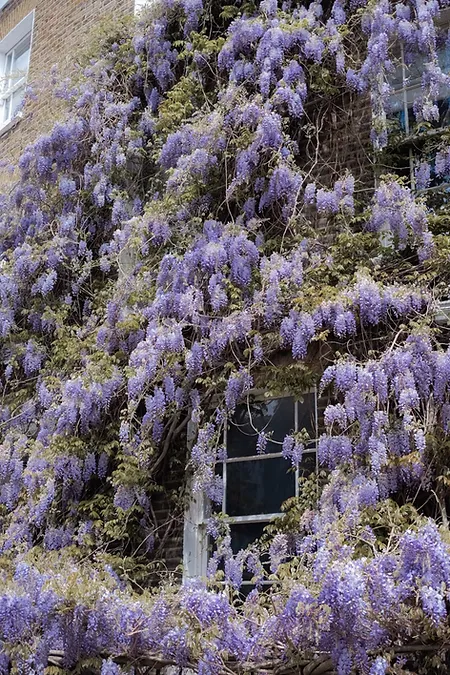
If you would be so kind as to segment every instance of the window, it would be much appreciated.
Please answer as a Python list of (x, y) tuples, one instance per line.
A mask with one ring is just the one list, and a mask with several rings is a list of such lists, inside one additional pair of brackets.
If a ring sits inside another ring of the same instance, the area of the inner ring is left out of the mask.
[[(418, 124), (415, 119), (414, 112), (414, 102), (422, 97), (421, 81), (424, 72), (425, 58), (416, 54), (413, 60), (408, 66), (403, 47), (401, 47), (399, 58), (400, 62), (390, 81), (392, 92), (390, 96), (390, 106), (392, 118), (397, 120), (402, 131), (408, 134), (414, 133)], [(436, 102), (439, 112), (439, 119), (429, 124), (434, 128), (442, 128), (450, 125), (450, 88), (442, 85)], [(442, 44), (437, 48), (439, 64), (443, 72), (450, 73), (450, 46), (441, 35)]]
[(0, 43), (0, 68), (2, 75), (0, 90), (0, 99), (1, 103), (0, 114), (0, 130), (9, 127), (19, 111), (24, 98), (28, 74), (30, 59), (34, 13), (32, 12), (19, 23)]
[(2, 117), (2, 124), (6, 124), (14, 117), (22, 102), (24, 97), (29, 64), (31, 44), (31, 32), (5, 55), (5, 60), (4, 77), (2, 95), (3, 108)]
[[(397, 53), (398, 64), (390, 80), (391, 89), (390, 100), (390, 118), (397, 126), (404, 138), (398, 144), (393, 167), (398, 174), (407, 177), (411, 188), (423, 192), (422, 188), (415, 178), (420, 164), (425, 161), (430, 165), (430, 179), (426, 188), (427, 204), (434, 209), (448, 204), (450, 177), (436, 175), (434, 161), (439, 140), (439, 132), (450, 125), (450, 87), (442, 85), (434, 103), (438, 108), (439, 119), (431, 122), (416, 121), (414, 113), (414, 103), (422, 98), (421, 82), (427, 60), (419, 54), (407, 54), (402, 44)], [(440, 67), (444, 73), (450, 74), (450, 44), (448, 38), (448, 11), (441, 18), (440, 23), (437, 27), (437, 54)]]
[[(217, 464), (217, 472), (222, 476), (224, 489), (221, 510), (225, 515), (230, 526), (232, 549), (236, 553), (260, 537), (265, 526), (274, 518), (282, 515), (281, 508), (283, 502), (299, 493), (299, 478), (316, 471), (317, 403), (316, 390), (304, 395), (303, 401), (298, 402), (289, 396), (274, 398), (260, 398), (250, 399), (238, 406), (226, 432), (225, 440), (227, 451), (227, 458)], [(208, 556), (208, 543), (205, 531), (205, 523), (212, 507), (197, 495), (186, 515), (184, 545), (184, 565), (187, 576), (205, 575)], [(282, 456), (282, 443), (285, 436), (305, 428), (310, 438), (300, 464), (295, 471), (291, 463)], [(257, 441), (261, 431), (267, 436), (267, 444), (263, 452), (258, 453)], [(243, 585), (251, 583), (245, 580)]]

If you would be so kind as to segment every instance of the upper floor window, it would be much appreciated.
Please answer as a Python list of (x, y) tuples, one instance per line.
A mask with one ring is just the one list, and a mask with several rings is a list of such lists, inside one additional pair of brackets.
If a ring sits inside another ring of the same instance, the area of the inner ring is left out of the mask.
[(4, 76), (2, 96), (3, 104), (2, 123), (5, 124), (12, 119), (21, 105), (24, 97), (29, 65), (31, 45), (31, 33), (30, 33), (11, 50), (5, 56), (5, 61)]
[[(389, 173), (394, 170), (397, 174), (406, 178), (410, 188), (425, 195), (428, 207), (435, 211), (447, 206), (449, 199), (449, 176), (440, 174), (435, 165), (436, 153), (439, 148), (440, 130), (450, 126), (450, 86), (442, 84), (432, 104), (437, 108), (437, 119), (425, 122), (415, 118), (414, 106), (423, 98), (422, 82), (429, 58), (414, 52), (407, 52), (401, 44), (397, 53), (397, 66), (390, 79), (391, 92), (389, 102), (391, 122), (396, 122), (398, 130), (402, 133), (403, 138), (396, 138), (388, 152), (388, 163), (381, 168)], [(448, 11), (442, 14), (437, 27), (437, 58), (442, 72), (450, 75), (450, 51)]]
[(26, 17), (0, 41), (0, 69), (2, 77), (0, 91), (1, 108), (0, 113), (0, 130), (8, 125), (14, 118), (20, 109), (24, 99), (29, 69), (32, 37), (33, 12)]
[[(305, 394), (302, 401), (295, 401), (293, 397), (250, 399), (239, 405), (229, 423), (225, 436), (226, 458), (217, 464), (217, 471), (223, 479), (223, 500), (220, 508), (230, 527), (231, 545), (234, 553), (245, 548), (261, 536), (266, 525), (273, 519), (282, 515), (281, 505), (288, 499), (299, 495), (301, 477), (305, 477), (316, 471), (317, 405), (316, 390)], [(189, 509), (185, 526), (184, 559), (187, 576), (201, 575), (205, 573), (210, 546), (207, 539), (205, 526), (212, 506), (199, 497)], [(285, 436), (305, 430), (310, 439), (306, 444), (301, 461), (294, 470), (291, 461), (284, 458), (281, 450)], [(265, 447), (261, 447), (262, 434), (266, 438)], [(249, 578), (244, 581), (244, 586), (251, 583)]]
[[(414, 113), (414, 105), (422, 96), (422, 78), (425, 68), (425, 57), (416, 54), (413, 60), (408, 64), (403, 47), (401, 46), (399, 62), (390, 82), (392, 91), (390, 97), (390, 107), (393, 119), (397, 119), (402, 130), (407, 134), (413, 134), (417, 125)], [(450, 125), (450, 88), (442, 84), (435, 102), (439, 113), (439, 119), (429, 123), (434, 128), (441, 128)], [(450, 46), (442, 35), (442, 41), (437, 50), (439, 65), (444, 73), (450, 73)]]

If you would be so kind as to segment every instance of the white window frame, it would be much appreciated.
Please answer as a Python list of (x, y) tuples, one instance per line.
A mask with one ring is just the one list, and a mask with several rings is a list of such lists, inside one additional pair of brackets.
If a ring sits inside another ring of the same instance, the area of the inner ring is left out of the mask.
[[(185, 578), (202, 577), (206, 576), (209, 555), (208, 546), (208, 536), (206, 530), (206, 523), (211, 513), (211, 504), (208, 498), (201, 493), (192, 494), (192, 485), (188, 485), (190, 497), (184, 520), (183, 557), (183, 573)], [(223, 479), (224, 483), (222, 512), (226, 507), (227, 467), (231, 463), (250, 461), (263, 461), (282, 457), (281, 448), (279, 452), (231, 458), (216, 463), (223, 465)], [(316, 437), (309, 440), (304, 455), (315, 455), (316, 472), (318, 468), (318, 461), (317, 448), (319, 428), (318, 423), (318, 397), (317, 386), (304, 392), (305, 395), (314, 394), (314, 424)], [(238, 524), (264, 523), (268, 524), (275, 518), (283, 517), (283, 512), (269, 513), (231, 517), (227, 516), (226, 521), (229, 525)], [(282, 395), (266, 397), (262, 392), (248, 392), (253, 401), (276, 400), (283, 398), (293, 398), (294, 412), (294, 432), (299, 432), (299, 408), (302, 404), (301, 401), (296, 401), (292, 394), (286, 393)], [(300, 471), (297, 466), (295, 472), (293, 497), (298, 497), (300, 490)], [(243, 581), (243, 585), (250, 585), (251, 581)]]
[(392, 89), (391, 95), (395, 94), (402, 95), (402, 106), (401, 110), (404, 116), (404, 131), (406, 135), (410, 135), (409, 120), (409, 110), (407, 96), (409, 90), (417, 88), (417, 83), (407, 84), (407, 67), (405, 61), (403, 43), (400, 46), (400, 62), (402, 77), (402, 81), (401, 86)]
[[(0, 42), (0, 72), (4, 84), (6, 76), (6, 70), (7, 56), (30, 35), (30, 57), (31, 57), (33, 37), (34, 15), (34, 9), (12, 29)], [(1, 107), (1, 112), (3, 117), (3, 106), (14, 92), (25, 85), (28, 79), (29, 67), (26, 74), (17, 82), (11, 87), (3, 89), (3, 84), (0, 93)], [(0, 135), (8, 130), (18, 122), (22, 116), (21, 112), (15, 115), (0, 123)]]
[(0, 10), (2, 10), (10, 1), (11, 0), (0, 0)]

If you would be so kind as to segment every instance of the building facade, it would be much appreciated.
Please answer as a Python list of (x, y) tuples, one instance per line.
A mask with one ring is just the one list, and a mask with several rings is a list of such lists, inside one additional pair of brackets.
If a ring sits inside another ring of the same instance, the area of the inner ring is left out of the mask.
[[(55, 118), (55, 100), (46, 96), (45, 91), (49, 89), (44, 83), (49, 76), (53, 65), (57, 63), (62, 71), (70, 65), (71, 60), (83, 45), (90, 32), (104, 19), (129, 15), (138, 10), (145, 4), (142, 0), (0, 0), (0, 65), (1, 87), (0, 116), (0, 159), (3, 164), (14, 164), (24, 146), (47, 128)], [(30, 111), (23, 114), (21, 108), (27, 85), (39, 92), (30, 106)]]
[[(224, 481), (222, 512), (228, 514), (234, 552), (244, 547), (260, 535), (267, 524), (282, 513), (281, 506), (288, 499), (299, 495), (299, 479), (317, 470), (316, 443), (322, 427), (320, 411), (324, 408), (315, 390), (306, 392), (301, 403), (289, 396), (267, 399), (259, 391), (252, 402), (240, 405), (230, 423), (225, 442), (227, 457), (217, 468)], [(55, 119), (54, 100), (46, 97), (39, 86), (47, 79), (54, 63), (66, 68), (93, 28), (103, 19), (129, 15), (145, 6), (145, 0), (0, 0), (0, 67), (1, 81), (0, 120), (0, 161), (13, 166), (22, 149), (50, 126)], [(322, 117), (328, 123), (317, 126), (322, 132), (310, 138), (303, 149), (308, 169), (314, 174), (316, 160), (320, 150), (324, 184), (331, 184), (346, 168), (351, 170), (361, 186), (362, 200), (366, 200), (374, 185), (374, 165), (370, 142), (371, 114), (369, 102), (362, 106), (347, 95), (330, 103), (315, 102), (311, 110), (311, 123)], [(179, 513), (173, 517), (171, 500), (155, 499), (155, 521), (166, 533), (163, 543), (166, 567), (173, 571), (183, 559), (185, 574), (194, 576), (205, 573), (209, 554), (206, 524), (212, 505), (195, 495), (188, 503), (185, 518)], [(392, 124), (398, 124), (408, 139), (401, 147), (399, 166), (415, 188), (416, 165), (420, 164), (424, 140), (429, 134), (413, 135), (412, 108), (419, 84), (420, 63), (407, 66), (402, 58), (400, 69), (393, 74)], [(289, 470), (289, 462), (281, 456), (281, 443), (286, 434), (307, 431), (309, 439), (302, 463), (294, 472)], [(448, 127), (449, 91), (440, 91), (438, 103), (441, 116), (433, 131)], [(22, 114), (21, 106), (27, 85), (37, 85), (38, 93), (30, 114)], [(262, 455), (257, 444), (260, 431), (270, 434), (269, 447)], [(448, 71), (449, 48), (446, 42), (438, 54)], [(184, 477), (174, 475), (169, 488), (176, 494)], [(434, 180), (433, 188), (440, 188), (449, 181)], [(275, 476), (277, 491), (268, 488)]]

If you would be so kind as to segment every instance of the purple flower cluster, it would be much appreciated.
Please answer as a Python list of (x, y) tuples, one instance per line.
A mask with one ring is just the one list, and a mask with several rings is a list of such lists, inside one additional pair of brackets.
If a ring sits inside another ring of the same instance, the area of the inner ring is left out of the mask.
[(361, 276), (352, 288), (342, 293), (342, 300), (328, 301), (319, 304), (312, 315), (308, 313), (293, 310), (281, 321), (280, 334), (283, 342), (291, 347), (294, 358), (304, 358), (307, 352), (308, 347), (315, 334), (324, 329), (331, 330), (338, 338), (344, 338), (355, 334), (357, 329), (357, 315), (362, 325), (378, 325), (390, 316), (397, 318), (421, 313), (425, 311), (430, 302), (430, 296), (426, 293), (413, 290), (406, 286), (390, 286), (380, 287), (368, 277)]
[[(428, 337), (414, 334), (408, 337), (403, 345), (386, 353), (377, 361), (369, 361), (361, 366), (345, 360), (325, 370), (322, 382), (323, 387), (333, 384), (343, 398), (343, 403), (329, 405), (325, 412), (325, 422), (331, 432), (342, 432), (338, 435), (323, 436), (319, 444), (319, 455), (322, 462), (334, 467), (352, 458), (357, 463), (368, 461), (371, 473), (385, 484), (387, 478), (392, 481), (393, 490), (406, 477), (400, 474), (393, 481), (393, 468), (388, 458), (411, 456), (416, 471), (416, 464), (425, 462), (426, 440), (423, 416), (432, 395), (434, 402), (436, 418), (441, 420), (443, 433), (447, 433), (445, 405), (449, 394), (450, 379), (447, 375), (448, 352), (436, 351)], [(397, 427), (395, 432), (390, 429), (389, 415), (396, 411)], [(345, 430), (347, 434), (353, 430), (354, 436), (341, 434)]]
[(409, 241), (421, 243), (427, 242), (427, 255), (429, 251), (429, 237), (427, 212), (425, 206), (415, 199), (413, 192), (396, 181), (383, 182), (376, 191), (373, 199), (372, 214), (366, 226), (368, 230), (383, 233), (385, 237), (395, 237), (398, 241), (399, 249), (404, 249)]
[(317, 188), (315, 183), (308, 183), (305, 187), (303, 198), (306, 205), (316, 205), (318, 213), (331, 215), (338, 213), (339, 209), (353, 216), (354, 210), (354, 186), (355, 182), (352, 175), (348, 174), (344, 179), (336, 181), (332, 189)]

